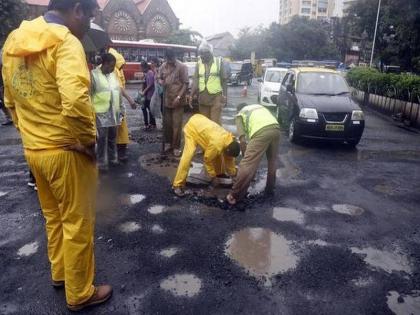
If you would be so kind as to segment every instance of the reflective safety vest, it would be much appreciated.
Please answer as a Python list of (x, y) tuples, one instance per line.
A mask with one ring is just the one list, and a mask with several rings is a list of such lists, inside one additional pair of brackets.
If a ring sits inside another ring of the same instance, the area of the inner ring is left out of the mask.
[(258, 131), (267, 126), (274, 125), (278, 125), (278, 121), (271, 113), (268, 109), (261, 105), (248, 105), (243, 108), (238, 114), (242, 119), (244, 130), (248, 139), (251, 139)]
[(213, 62), (211, 66), (209, 76), (206, 82), (205, 70), (205, 66), (200, 58), (198, 62), (199, 76), (199, 89), (200, 93), (205, 91), (206, 87), (209, 94), (217, 94), (222, 92), (223, 90), (221, 82), (220, 74), (221, 62), (221, 58), (217, 58), (213, 57)]
[(107, 113), (112, 105), (114, 114), (120, 111), (120, 84), (118, 79), (114, 72), (107, 75), (107, 76), (103, 74), (100, 67), (98, 67), (92, 71), (92, 76), (94, 81), (95, 87), (92, 101), (96, 113)]

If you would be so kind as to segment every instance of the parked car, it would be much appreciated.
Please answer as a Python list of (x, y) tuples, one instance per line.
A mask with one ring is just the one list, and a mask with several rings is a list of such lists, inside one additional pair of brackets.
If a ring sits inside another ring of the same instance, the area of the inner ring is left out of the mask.
[(230, 62), (229, 65), (229, 73), (230, 71), (228, 82), (229, 83), (233, 85), (238, 85), (245, 82), (247, 85), (251, 85), (253, 77), (253, 68), (251, 63), (249, 62), (244, 62), (238, 61), (240, 62)]
[(287, 68), (268, 68), (265, 73), (263, 79), (259, 79), (260, 84), (258, 94), (258, 102), (263, 105), (272, 110), (276, 111), (277, 107), (276, 103), (272, 101), (272, 95), (278, 95), (282, 81), (288, 70)]
[(349, 87), (345, 79), (336, 71), (323, 68), (296, 68), (289, 69), (282, 82), (277, 100), (278, 106), (278, 118), (282, 125), (288, 127), (289, 141), (296, 142), (302, 138), (317, 139), (323, 139), (346, 142), (351, 146), (356, 146), (359, 142), (361, 138), (365, 127), (364, 114), (360, 107), (352, 100)]

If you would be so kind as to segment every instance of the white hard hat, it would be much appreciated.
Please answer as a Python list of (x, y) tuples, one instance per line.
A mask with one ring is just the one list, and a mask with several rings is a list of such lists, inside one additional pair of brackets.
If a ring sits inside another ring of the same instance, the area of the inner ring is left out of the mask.
[(201, 43), (198, 49), (199, 52), (208, 52), (213, 53), (213, 49), (212, 45), (208, 43), (204, 38), (201, 42)]

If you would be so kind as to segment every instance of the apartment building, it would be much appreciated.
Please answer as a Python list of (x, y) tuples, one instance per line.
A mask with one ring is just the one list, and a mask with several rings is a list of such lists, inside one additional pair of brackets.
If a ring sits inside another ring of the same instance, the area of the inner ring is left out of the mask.
[(288, 23), (294, 16), (300, 16), (307, 17), (311, 19), (327, 19), (334, 16), (335, 9), (337, 0), (280, 0), (279, 24), (284, 24)]

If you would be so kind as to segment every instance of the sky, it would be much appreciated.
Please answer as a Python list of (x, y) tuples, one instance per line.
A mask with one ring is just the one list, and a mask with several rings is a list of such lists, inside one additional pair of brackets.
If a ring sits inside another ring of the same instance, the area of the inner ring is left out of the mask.
[(241, 28), (248, 26), (255, 27), (261, 24), (267, 26), (274, 22), (278, 22), (279, 8), (279, 0), (167, 0), (179, 19), (181, 24), (181, 28), (190, 28), (201, 33), (203, 36), (207, 36), (228, 31), (236, 36)]

